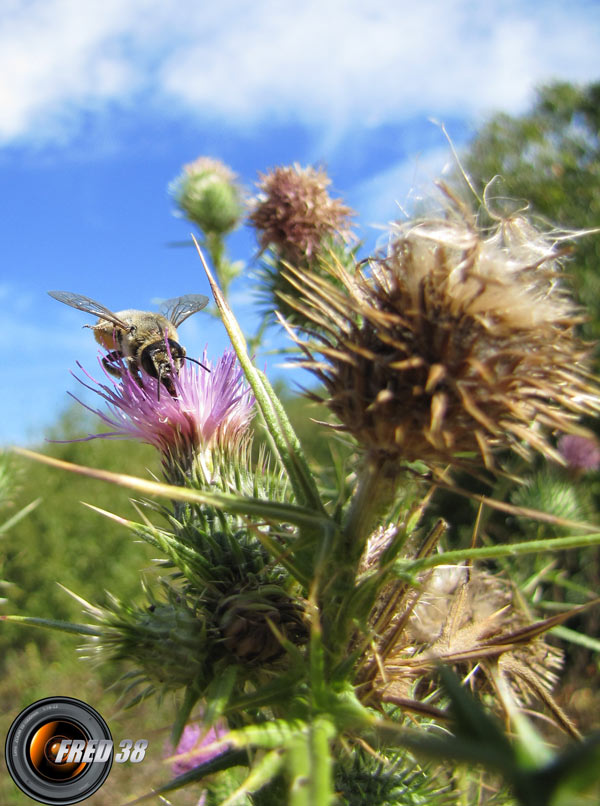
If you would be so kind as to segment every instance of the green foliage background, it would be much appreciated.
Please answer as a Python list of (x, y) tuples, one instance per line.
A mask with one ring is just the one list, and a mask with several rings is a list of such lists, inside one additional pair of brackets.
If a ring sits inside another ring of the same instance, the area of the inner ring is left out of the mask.
[[(464, 155), (464, 166), (476, 189), (481, 189), (496, 176), (499, 180), (490, 190), (492, 212), (503, 213), (527, 205), (529, 214), (541, 216), (551, 225), (575, 230), (596, 229), (600, 226), (600, 83), (579, 86), (564, 82), (558, 82), (539, 88), (531, 109), (519, 118), (503, 113), (493, 116), (479, 131)], [(600, 337), (600, 232), (576, 239), (572, 244), (574, 251), (569, 267), (577, 296), (589, 315), (589, 321), (585, 329), (586, 335), (596, 340)], [(497, 196), (507, 197), (508, 207)]]
[[(107, 588), (124, 597), (137, 597), (140, 593), (140, 567), (152, 574), (151, 552), (145, 544), (134, 544), (124, 530), (107, 526), (104, 518), (81, 504), (82, 500), (120, 513), (133, 512), (127, 493), (107, 485), (96, 485), (72, 474), (54, 472), (36, 463), (13, 460), (16, 489), (11, 506), (4, 508), (2, 521), (37, 497), (43, 499), (38, 507), (1, 538), (2, 576), (11, 583), (4, 592), (7, 602), (0, 611), (82, 622), (81, 606), (55, 583), (60, 583), (90, 601), (103, 601)], [(104, 670), (77, 656), (78, 639), (59, 632), (25, 629), (5, 623), (0, 631), (0, 734), (5, 736), (13, 720), (23, 708), (41, 698), (60, 695), (71, 696), (89, 702), (107, 719), (114, 738), (149, 738), (150, 746), (142, 777), (133, 765), (115, 765), (105, 786), (87, 801), (93, 806), (113, 806), (127, 795), (142, 794), (168, 777), (168, 769), (161, 763), (169, 730), (170, 703), (142, 705), (134, 711), (124, 713), (115, 693), (107, 689), (115, 678), (108, 679)], [(97, 441), (62, 444), (48, 443), (40, 447), (46, 452), (67, 460), (128, 473), (146, 474), (157, 470), (154, 450), (136, 443)], [(72, 439), (102, 430), (93, 417), (74, 405), (68, 408), (48, 435), (49, 439)], [(17, 789), (5, 769), (3, 753), (0, 760), (0, 804), (31, 804), (31, 800)], [(177, 801), (182, 804), (194, 803), (191, 792)]]
[[(55, 583), (60, 583), (89, 601), (103, 601), (107, 588), (126, 598), (137, 596), (140, 590), (139, 569), (147, 566), (151, 574), (151, 556), (148, 548), (142, 544), (133, 545), (124, 530), (107, 526), (105, 519), (81, 504), (85, 502), (122, 514), (134, 514), (127, 493), (106, 485), (94, 485), (80, 477), (54, 472), (35, 463), (20, 461), (16, 464), (19, 493), (15, 501), (15, 509), (40, 496), (43, 502), (4, 538), (4, 576), (12, 583), (8, 595), (12, 612), (61, 619), (81, 620), (81, 607)], [(149, 474), (158, 470), (154, 451), (147, 446), (132, 442), (115, 443), (104, 439), (64, 444), (48, 443), (41, 447), (44, 452), (67, 461), (111, 469), (116, 472)], [(81, 407), (74, 403), (51, 430), (49, 440), (75, 439), (102, 430), (93, 417), (81, 412)], [(7, 626), (0, 633), (0, 652), (23, 641), (22, 630)], [(50, 639), (41, 631), (39, 639), (42, 643)], [(51, 640), (64, 642), (64, 636), (57, 634)]]

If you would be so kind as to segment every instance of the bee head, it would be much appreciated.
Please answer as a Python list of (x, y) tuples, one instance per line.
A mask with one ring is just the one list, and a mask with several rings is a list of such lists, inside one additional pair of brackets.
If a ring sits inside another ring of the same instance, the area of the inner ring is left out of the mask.
[[(140, 364), (143, 370), (163, 384), (171, 395), (175, 397), (175, 390), (172, 376), (178, 374), (185, 358), (185, 349), (177, 342), (171, 338), (155, 342), (144, 347), (140, 354)], [(160, 384), (158, 391), (160, 398)]]

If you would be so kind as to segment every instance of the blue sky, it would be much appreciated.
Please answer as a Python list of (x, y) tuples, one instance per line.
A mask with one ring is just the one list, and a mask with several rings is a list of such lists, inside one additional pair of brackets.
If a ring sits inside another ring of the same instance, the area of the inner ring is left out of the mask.
[[(168, 245), (188, 238), (191, 225), (176, 217), (166, 188), (184, 164), (203, 154), (230, 163), (250, 192), (260, 170), (291, 162), (324, 164), (333, 180), (333, 191), (358, 211), (362, 237), (370, 243), (412, 198), (426, 194), (451, 158), (443, 133), (431, 118), (444, 123), (457, 148), (465, 145), (486, 117), (499, 109), (516, 115), (527, 108), (536, 85), (556, 78), (582, 82), (599, 79), (600, 5), (597, 1), (551, 2), (444, 0), (309, 0), (303, 3), (268, 0), (207, 2), (198, 0), (2, 0), (0, 11), (0, 182), (4, 200), (0, 220), (0, 301), (5, 343), (2, 355), (0, 444), (35, 442), (69, 401), (65, 391), (77, 389), (69, 373), (78, 359), (94, 370), (97, 350), (89, 332), (80, 328), (90, 318), (45, 296), (46, 289), (63, 289), (91, 296), (113, 309), (152, 307), (152, 300), (191, 292), (209, 293), (194, 251)], [(227, 343), (220, 324), (201, 313), (184, 323), (179, 336), (193, 356), (207, 344), (216, 357)], [(249, 331), (255, 323), (251, 278), (245, 275), (232, 289), (234, 307)], [(251, 262), (256, 247), (251, 233), (241, 229), (230, 239), (231, 256)], [(264, 358), (275, 375), (277, 359)]]

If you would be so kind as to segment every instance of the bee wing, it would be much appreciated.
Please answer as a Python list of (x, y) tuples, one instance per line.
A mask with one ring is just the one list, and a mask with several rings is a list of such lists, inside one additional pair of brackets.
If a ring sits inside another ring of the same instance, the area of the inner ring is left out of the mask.
[(159, 312), (173, 324), (176, 328), (191, 315), (201, 310), (208, 304), (209, 300), (207, 296), (196, 294), (189, 294), (167, 300), (160, 306)]
[(85, 296), (69, 292), (57, 291), (48, 291), (49, 295), (59, 301), (70, 306), (101, 318), (124, 330), (129, 331), (130, 326), (107, 308), (99, 303)]

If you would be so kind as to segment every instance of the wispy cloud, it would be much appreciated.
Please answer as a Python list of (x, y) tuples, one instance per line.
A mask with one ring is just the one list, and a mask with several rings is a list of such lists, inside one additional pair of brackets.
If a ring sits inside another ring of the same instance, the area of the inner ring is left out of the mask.
[[(372, 227), (376, 238), (378, 230), (386, 238), (390, 222), (402, 220), (413, 212), (420, 203), (431, 199), (435, 180), (442, 178), (449, 170), (458, 167), (449, 145), (429, 149), (411, 159), (402, 159), (373, 174), (353, 188), (350, 202), (355, 198), (360, 201), (362, 227)], [(362, 233), (364, 238), (369, 233)]]
[(527, 102), (533, 85), (557, 76), (574, 80), (589, 80), (596, 76), (600, 21), (597, 7), (585, 1), (536, 3), (511, 0), (483, 3), (470, 0), (423, 0), (419, 3), (383, 0), (307, 0), (302, 4), (269, 0), (225, 0), (211, 5), (191, 0), (171, 4), (156, 0), (5, 0), (0, 11), (0, 73), (5, 77), (0, 88), (0, 140), (62, 140), (76, 133), (84, 114), (142, 102), (170, 115), (219, 118), (225, 123), (255, 125), (266, 120), (290, 120), (327, 129), (377, 125), (425, 113), (442, 114), (459, 109), (466, 117), (498, 108), (516, 111)]

